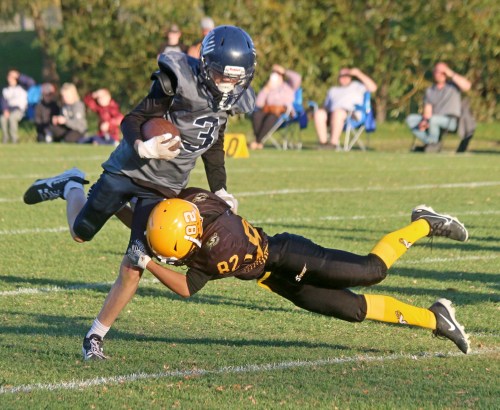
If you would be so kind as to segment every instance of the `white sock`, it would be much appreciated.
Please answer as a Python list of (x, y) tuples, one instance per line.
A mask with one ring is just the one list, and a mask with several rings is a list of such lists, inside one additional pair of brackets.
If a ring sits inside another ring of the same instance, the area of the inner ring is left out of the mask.
[(102, 338), (104, 338), (110, 328), (104, 325), (96, 318), (86, 336), (86, 337), (90, 337), (92, 334), (96, 334)]
[(83, 191), (84, 189), (82, 184), (78, 182), (69, 180), (65, 185), (63, 195), (66, 200), (70, 190), (73, 189), (80, 189)]

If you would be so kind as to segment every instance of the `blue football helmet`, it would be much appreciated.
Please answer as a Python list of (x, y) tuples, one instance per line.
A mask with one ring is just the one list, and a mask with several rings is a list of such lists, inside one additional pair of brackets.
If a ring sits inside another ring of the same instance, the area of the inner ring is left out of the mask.
[(235, 104), (251, 83), (254, 75), (256, 63), (256, 52), (251, 37), (241, 28), (233, 26), (219, 26), (210, 31), (203, 40), (200, 51), (200, 64), (202, 80), (213, 97), (218, 109), (227, 110)]

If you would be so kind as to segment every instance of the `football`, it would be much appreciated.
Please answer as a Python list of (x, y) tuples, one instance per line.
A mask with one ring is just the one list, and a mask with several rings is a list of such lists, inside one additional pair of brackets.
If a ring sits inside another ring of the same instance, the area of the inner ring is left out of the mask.
[[(141, 133), (145, 141), (152, 138), (163, 134), (170, 133), (173, 137), (180, 136), (180, 133), (176, 126), (171, 122), (163, 118), (153, 118), (141, 125)], [(174, 151), (180, 148), (180, 142), (169, 149)], [(165, 143), (169, 141), (169, 140), (162, 142)]]

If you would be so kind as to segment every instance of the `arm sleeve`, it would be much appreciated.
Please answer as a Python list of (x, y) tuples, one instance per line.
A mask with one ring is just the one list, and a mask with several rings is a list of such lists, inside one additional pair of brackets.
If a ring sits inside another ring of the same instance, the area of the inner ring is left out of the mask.
[(226, 189), (227, 175), (226, 176), (224, 152), (223, 148), (224, 144), (224, 139), (225, 125), (220, 128), (218, 140), (213, 144), (211, 148), (202, 155), (202, 160), (203, 160), (208, 183), (211, 191), (215, 192), (222, 188)]
[(142, 139), (140, 129), (142, 124), (152, 117), (163, 117), (170, 107), (173, 97), (165, 94), (158, 80), (155, 80), (148, 95), (129, 113), (124, 118), (121, 124), (121, 129), (125, 140), (133, 147), (135, 142), (138, 139)]

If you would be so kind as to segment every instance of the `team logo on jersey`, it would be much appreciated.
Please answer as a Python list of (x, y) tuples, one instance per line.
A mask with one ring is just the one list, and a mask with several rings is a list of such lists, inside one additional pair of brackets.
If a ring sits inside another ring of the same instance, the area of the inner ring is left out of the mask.
[(204, 193), (198, 193), (191, 201), (191, 202), (196, 204), (197, 203), (202, 202), (208, 199), (208, 194)]
[(205, 246), (211, 249), (218, 244), (220, 239), (217, 233), (215, 233), (205, 242)]
[(305, 264), (301, 272), (299, 273), (301, 274), (296, 275), (295, 278), (296, 281), (299, 282), (301, 281), (307, 270), (307, 268), (306, 264)]
[(395, 311), (395, 314), (397, 318), (399, 323), (402, 324), (408, 324), (408, 323), (404, 318), (403, 314), (399, 311)]

